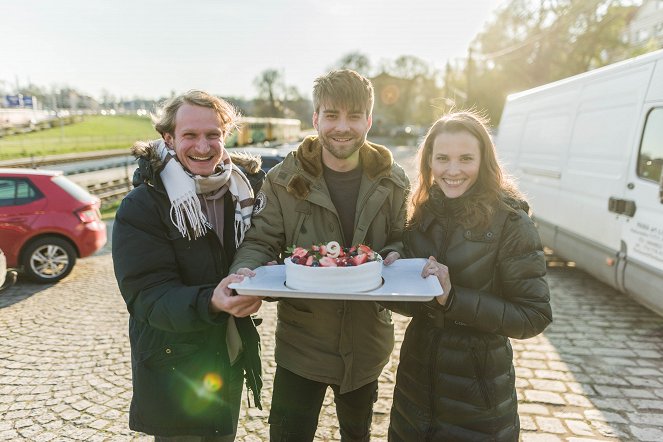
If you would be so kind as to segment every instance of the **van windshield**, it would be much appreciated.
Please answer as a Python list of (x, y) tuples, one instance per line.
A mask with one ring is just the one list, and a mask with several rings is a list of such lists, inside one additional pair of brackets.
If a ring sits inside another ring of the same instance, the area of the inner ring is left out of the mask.
[(60, 175), (53, 177), (52, 181), (72, 196), (72, 197), (81, 202), (91, 202), (95, 198), (84, 189), (62, 175)]

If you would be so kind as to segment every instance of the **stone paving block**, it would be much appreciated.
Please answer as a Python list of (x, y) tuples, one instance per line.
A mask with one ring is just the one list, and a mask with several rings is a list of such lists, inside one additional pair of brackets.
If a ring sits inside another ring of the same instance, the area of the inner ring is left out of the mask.
[(571, 381), (576, 380), (572, 375), (566, 372), (561, 372), (563, 371), (536, 369), (538, 370), (534, 370), (535, 375), (537, 378), (557, 380), (566, 381)]
[(536, 390), (526, 390), (523, 392), (526, 400), (531, 402), (535, 402), (547, 404), (558, 405), (565, 405), (566, 403), (560, 394), (556, 394), (558, 393)]
[(35, 436), (34, 441), (37, 442), (47, 442), (55, 440), (58, 436), (54, 433), (50, 432), (44, 432), (46, 433), (41, 433)]
[(19, 433), (17, 431), (12, 429), (13, 430), (0, 431), (0, 440), (8, 441), (12, 441), (17, 439), (19, 437)]
[[(629, 366), (622, 369), (631, 371), (636, 369), (630, 368), (638, 365), (636, 360), (632, 359), (613, 357), (603, 357), (603, 361), (611, 366)], [(638, 374), (637, 372), (632, 374)]]
[(663, 373), (659, 369), (643, 367), (626, 367), (625, 370), (629, 373), (633, 375), (640, 376), (651, 376), (659, 378), (663, 377)]
[(541, 431), (548, 433), (565, 434), (567, 431), (561, 420), (557, 418), (551, 417), (535, 416), (534, 419), (537, 425)]
[(519, 416), (521, 431), (537, 431), (537, 427), (532, 417), (528, 416)]
[(554, 380), (540, 379), (532, 379), (529, 381), (532, 386), (532, 389), (536, 390), (549, 391), (561, 393), (566, 392), (567, 388), (564, 382)]
[(621, 438), (627, 440), (631, 436), (613, 425), (603, 421), (590, 421), (591, 426), (602, 436), (612, 438)]
[(563, 394), (564, 400), (570, 405), (587, 408), (592, 408), (593, 406), (592, 401), (584, 396), (572, 393)]
[(663, 388), (663, 384), (660, 381), (653, 379), (637, 376), (627, 376), (623, 379), (627, 382), (634, 386), (647, 387), (652, 389), (657, 388)]
[(647, 413), (638, 412), (634, 413), (628, 413), (628, 417), (631, 422), (637, 424), (642, 424), (650, 426), (656, 426), (663, 427), (663, 414), (651, 413)]
[(629, 398), (634, 398), (653, 399), (657, 398), (654, 392), (644, 389), (637, 389), (621, 388), (620, 391), (623, 396)]
[(543, 352), (528, 351), (524, 351), (520, 353), (520, 358), (523, 359), (528, 360), (526, 359), (533, 360), (546, 360), (546, 354)]
[(530, 414), (543, 415), (545, 416), (550, 414), (549, 409), (545, 406), (540, 404), (530, 403), (519, 403), (518, 410), (519, 414)]
[(645, 410), (650, 409), (663, 411), (663, 400), (659, 400), (637, 399), (632, 399), (630, 402), (639, 410)]
[(525, 432), (521, 434), (521, 442), (560, 442), (563, 440), (559, 436), (552, 434), (545, 434)]
[(647, 442), (659, 442), (663, 441), (663, 431), (659, 429), (653, 428), (646, 428), (634, 426), (629, 426), (630, 430), (633, 435), (640, 441)]
[(594, 388), (600, 396), (611, 397), (621, 397), (623, 393), (621, 389), (617, 387), (613, 386), (603, 385), (594, 385)]
[(521, 361), (519, 359), (519, 363), (515, 368), (516, 377), (519, 378), (525, 378), (525, 379), (533, 377), (534, 375), (533, 371), (529, 368), (525, 367), (521, 365)]
[(582, 394), (588, 396), (596, 396), (597, 392), (594, 387), (590, 384), (575, 382), (566, 382), (566, 385), (569, 390), (570, 391), (577, 394)]
[(553, 416), (560, 419), (566, 420), (570, 419), (577, 420), (584, 420), (584, 416), (583, 414), (579, 412), (565, 411), (553, 411)]
[(595, 421), (604, 421), (606, 422), (623, 424), (627, 423), (627, 420), (619, 414), (617, 413), (604, 410), (591, 409), (589, 410), (585, 410), (583, 414), (588, 420)]
[(570, 437), (565, 440), (568, 442), (602, 442), (606, 440), (604, 439), (584, 438), (582, 438), (584, 437)]
[(608, 398), (600, 398), (592, 398), (592, 402), (593, 406), (602, 410), (625, 411), (635, 411), (635, 408), (627, 401), (622, 399)]
[(569, 429), (570, 429), (572, 433), (581, 436), (593, 436), (594, 432), (588, 424), (583, 421), (579, 420), (568, 419), (564, 421), (564, 422)]
[(615, 376), (593, 375), (591, 377), (596, 384), (610, 385), (623, 386), (630, 386), (631, 384), (629, 380), (623, 379)]

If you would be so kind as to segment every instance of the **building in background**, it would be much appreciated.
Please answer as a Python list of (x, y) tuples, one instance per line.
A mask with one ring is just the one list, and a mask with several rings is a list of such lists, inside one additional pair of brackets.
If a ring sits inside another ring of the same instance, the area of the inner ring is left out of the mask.
[(632, 46), (644, 46), (648, 44), (654, 45), (658, 48), (663, 48), (663, 0), (645, 0), (633, 17), (628, 28), (628, 40)]

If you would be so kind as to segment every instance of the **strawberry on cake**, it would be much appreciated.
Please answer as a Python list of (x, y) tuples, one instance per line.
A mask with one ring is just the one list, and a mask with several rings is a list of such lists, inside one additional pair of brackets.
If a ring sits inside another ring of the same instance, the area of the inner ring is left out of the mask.
[(314, 245), (309, 249), (294, 246), (286, 251), (292, 255), (285, 259), (286, 286), (292, 289), (305, 291), (322, 292), (348, 293), (369, 291), (379, 287), (382, 283), (382, 258), (368, 246), (362, 244), (348, 248), (343, 248), (335, 241), (320, 245)]

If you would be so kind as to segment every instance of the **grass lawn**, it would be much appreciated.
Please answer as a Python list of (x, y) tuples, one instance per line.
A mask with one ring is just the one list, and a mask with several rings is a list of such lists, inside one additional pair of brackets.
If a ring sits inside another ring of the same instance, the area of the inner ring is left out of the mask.
[(96, 116), (85, 116), (82, 122), (19, 135), (10, 135), (0, 139), (0, 159), (7, 159), (97, 150), (114, 149), (127, 149), (137, 140), (157, 139), (158, 135), (154, 130), (149, 118), (123, 115), (109, 116), (94, 115)]

